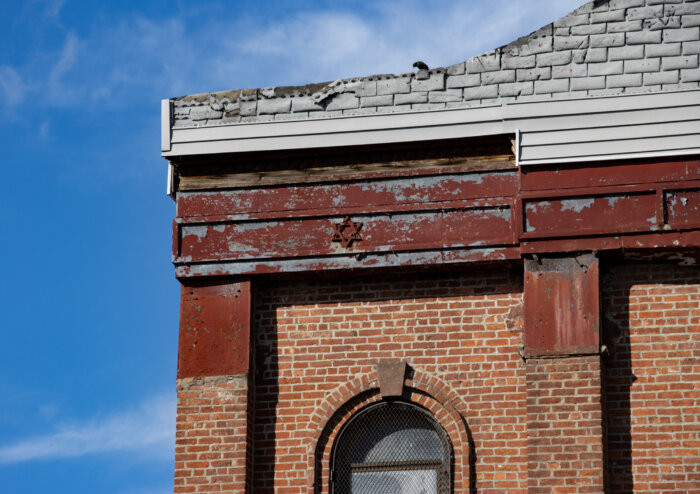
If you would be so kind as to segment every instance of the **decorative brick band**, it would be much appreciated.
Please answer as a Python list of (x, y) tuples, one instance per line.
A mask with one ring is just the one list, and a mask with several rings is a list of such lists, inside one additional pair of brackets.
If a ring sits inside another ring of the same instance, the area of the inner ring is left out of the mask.
[[(313, 434), (308, 446), (308, 493), (328, 493), (332, 446), (338, 434), (349, 418), (368, 405), (382, 401), (376, 372), (372, 372), (361, 376), (335, 390), (317, 409), (311, 418), (310, 425)], [(453, 493), (468, 493), (472, 479), (470, 459), (473, 455), (471, 451), (468, 426), (464, 417), (466, 405), (457, 393), (445, 382), (437, 378), (418, 371), (413, 371), (412, 379), (406, 379), (404, 396), (406, 400), (430, 411), (449, 437), (453, 450), (454, 459), (453, 470)]]

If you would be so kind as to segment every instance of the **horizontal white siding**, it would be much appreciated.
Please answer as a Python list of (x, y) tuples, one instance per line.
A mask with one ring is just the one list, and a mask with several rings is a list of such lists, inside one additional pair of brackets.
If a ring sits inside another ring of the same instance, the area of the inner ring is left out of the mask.
[(641, 157), (700, 154), (700, 90), (674, 93), (667, 93), (598, 99), (586, 105), (568, 102), (555, 102), (545, 111), (544, 104), (538, 116), (527, 116), (522, 110), (536, 112), (537, 108), (519, 108), (511, 114), (507, 124), (521, 129), (519, 164), (523, 165), (546, 163), (592, 161)]
[(700, 154), (700, 90), (531, 102), (518, 102), (470, 108), (353, 116), (295, 121), (279, 121), (197, 127), (170, 127), (164, 132), (163, 157), (256, 151), (326, 148), (344, 146), (425, 141), (456, 138), (519, 133), (519, 165), (658, 156), (687, 155)]

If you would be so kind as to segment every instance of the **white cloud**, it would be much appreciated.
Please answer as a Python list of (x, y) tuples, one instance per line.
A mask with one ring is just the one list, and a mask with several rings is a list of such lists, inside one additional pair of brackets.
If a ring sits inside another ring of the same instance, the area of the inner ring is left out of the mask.
[[(48, 139), (50, 135), (50, 120), (47, 119), (41, 123), (38, 134), (41, 139), (44, 140)], [(41, 410), (41, 413), (44, 414), (44, 410)]]
[(18, 463), (36, 460), (78, 457), (105, 453), (132, 452), (159, 459), (172, 457), (174, 450), (175, 424), (175, 398), (170, 395), (163, 395), (144, 402), (137, 408), (80, 423), (74, 423), (58, 427), (56, 431), (45, 435), (22, 440), (0, 447), (0, 464)]
[[(433, 67), (453, 64), (511, 41), (556, 19), (579, 5), (582, 0), (500, 0), (478, 1), (449, 0), (427, 3), (414, 0), (388, 0), (375, 3), (363, 13), (350, 11), (340, 6), (318, 11), (299, 10), (275, 19), (230, 11), (217, 4), (208, 5), (214, 12), (189, 6), (175, 17), (152, 19), (139, 15), (99, 21), (86, 33), (65, 32), (63, 45), (52, 53), (37, 54), (36, 60), (53, 60), (48, 71), (43, 63), (34, 63), (24, 79), (31, 82), (32, 92), (41, 103), (50, 106), (85, 104), (127, 107), (140, 101), (153, 101), (189, 93), (247, 87), (302, 84), (379, 73), (398, 73), (411, 71), (413, 62), (421, 59)], [(7, 67), (0, 75), (0, 88), (8, 86), (6, 99), (16, 104), (24, 94), (18, 72), (9, 73)], [(60, 1), (56, 3), (56, 16), (60, 11)]]
[[(253, 67), (277, 68), (287, 79), (298, 81), (300, 77), (311, 78), (307, 82), (381, 73), (398, 73), (412, 71), (412, 63), (417, 60), (423, 60), (433, 67), (450, 65), (498, 47), (545, 25), (580, 5), (580, 0), (560, 0), (553, 5), (550, 0), (493, 0), (489, 2), (446, 1), (428, 4), (412, 1), (389, 1), (375, 4), (375, 15), (367, 17), (341, 11), (332, 11), (313, 13), (300, 13), (290, 18), (279, 20), (265, 27), (254, 27), (230, 54), (248, 56)], [(551, 18), (543, 16), (546, 11)], [(271, 69), (272, 77), (277, 78)]]
[(70, 31), (66, 36), (66, 38), (58, 60), (50, 72), (49, 78), (53, 81), (57, 81), (75, 64), (77, 57), (77, 53), (79, 42), (77, 35)]
[(74, 32), (69, 32), (66, 36), (59, 56), (49, 73), (48, 79), (45, 83), (48, 87), (48, 94), (51, 99), (56, 102), (72, 100), (71, 94), (75, 92), (75, 80), (68, 79), (68, 83), (64, 83), (64, 79), (69, 71), (79, 62), (78, 57), (78, 53), (80, 46), (80, 42), (78, 37)]
[(62, 8), (64, 7), (65, 0), (50, 0), (46, 2), (43, 14), (47, 17), (51, 19), (58, 19)]
[(0, 68), (0, 93), (3, 97), (5, 103), (9, 106), (14, 106), (22, 102), (24, 98), (26, 87), (21, 78), (15, 69), (8, 66), (2, 65)]

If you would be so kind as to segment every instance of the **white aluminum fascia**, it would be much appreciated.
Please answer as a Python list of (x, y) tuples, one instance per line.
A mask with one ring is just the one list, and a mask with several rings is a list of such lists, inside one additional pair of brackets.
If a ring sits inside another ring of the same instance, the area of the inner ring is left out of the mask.
[(589, 156), (567, 156), (557, 155), (527, 159), (529, 136), (537, 132), (536, 142), (557, 141), (557, 136), (565, 135), (562, 130), (570, 129), (578, 134), (577, 142), (588, 142), (595, 148), (602, 133), (609, 134), (608, 140), (613, 140), (616, 133), (629, 133), (630, 126), (666, 123), (660, 129), (672, 129), (669, 136), (696, 135), (697, 121), (700, 114), (700, 90), (681, 91), (568, 99), (515, 102), (467, 108), (336, 117), (195, 127), (172, 127), (170, 101), (167, 108), (167, 131), (163, 128), (164, 157), (255, 151), (313, 149), (346, 146), (424, 141), (503, 134), (517, 134), (517, 162), (521, 165), (575, 161), (690, 154), (700, 153), (700, 135), (697, 147), (665, 148), (662, 139), (657, 150), (638, 152), (610, 149), (599, 152), (592, 151)]
[(345, 116), (264, 122), (238, 123), (234, 124), (199, 127), (175, 127), (172, 143), (190, 142), (194, 139), (201, 141), (237, 140), (262, 138), (313, 135), (360, 133), (382, 130), (392, 130), (396, 129), (437, 127), (468, 123), (481, 124), (502, 120), (502, 104), (465, 108), (413, 112), (387, 113), (364, 115), (351, 115)]
[(168, 165), (168, 170), (166, 188), (166, 194), (173, 199), (175, 199), (174, 182), (174, 175), (175, 173), (173, 164), (169, 162)]
[(521, 166), (526, 165), (558, 164), (563, 163), (575, 163), (599, 161), (637, 159), (652, 158), (685, 156), (700, 155), (700, 147), (696, 148), (692, 148), (666, 151), (642, 152), (634, 153), (612, 154), (592, 157), (591, 156), (575, 157), (560, 157), (548, 159), (537, 159), (529, 160), (525, 163), (521, 162)]
[(661, 122), (648, 118), (644, 124), (619, 125), (612, 129), (604, 124), (593, 127), (581, 127), (573, 129), (556, 130), (541, 132), (529, 132), (524, 142), (525, 146), (543, 146), (550, 145), (554, 142), (576, 143), (583, 142), (601, 142), (628, 139), (636, 139), (651, 138), (676, 135), (680, 127), (686, 134), (691, 133), (695, 135), (700, 135), (700, 115), (687, 112), (682, 109), (674, 108), (676, 115), (674, 121)]
[(578, 100), (551, 101), (547, 103), (521, 103), (508, 105), (505, 128), (513, 126), (522, 130), (520, 165), (528, 165), (692, 155), (700, 154), (700, 90), (640, 94)]
[(188, 155), (244, 152), (248, 151), (306, 149), (375, 144), (423, 141), (485, 135), (503, 134), (502, 105), (488, 105), (472, 108), (435, 111), (409, 112), (322, 118), (293, 121), (258, 122), (204, 127), (176, 127), (172, 129), (171, 150), (162, 153), (164, 157)]
[(163, 153), (163, 156), (228, 153), (269, 150), (317, 149), (346, 146), (409, 142), (428, 141), (442, 139), (451, 139), (472, 136), (482, 136), (504, 134), (503, 126), (501, 121), (473, 124), (468, 123), (429, 127), (411, 127), (395, 129), (380, 129), (368, 131), (339, 133), (325, 133), (268, 137), (258, 137), (254, 139), (226, 140), (212, 140), (193, 142), (187, 142), (174, 144), (171, 153)]
[(172, 102), (168, 99), (163, 99), (161, 102), (161, 151), (164, 153), (171, 150), (172, 114)]

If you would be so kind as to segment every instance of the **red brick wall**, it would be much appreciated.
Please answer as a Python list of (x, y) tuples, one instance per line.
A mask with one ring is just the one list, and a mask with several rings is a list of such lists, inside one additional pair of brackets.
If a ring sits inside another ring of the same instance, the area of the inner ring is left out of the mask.
[(250, 415), (247, 376), (232, 377), (208, 377), (180, 379), (178, 385), (175, 467), (175, 493), (246, 492), (247, 478), (247, 464), (250, 460), (247, 441), (249, 419)]
[[(341, 405), (361, 391), (374, 387), (374, 365), (379, 360), (406, 360), (415, 372), (407, 385), (413, 388), (411, 398), (433, 411), (452, 439), (456, 455), (455, 492), (600, 492), (603, 444), (607, 446), (608, 464), (607, 473), (608, 492), (663, 493), (700, 492), (700, 267), (671, 264), (632, 264), (615, 266), (608, 262), (603, 274), (604, 341), (611, 353), (603, 359), (604, 403), (601, 410), (599, 390), (601, 359), (597, 356), (521, 360), (517, 351), (522, 342), (522, 266), (506, 266), (451, 273), (357, 277), (311, 281), (255, 281), (255, 386), (249, 390), (245, 375), (179, 379), (175, 492), (244, 492), (247, 483), (254, 482), (255, 492), (306, 493), (315, 480), (326, 487), (328, 464), (330, 444), (342, 421), (332, 422), (328, 433), (320, 431), (336, 409), (349, 416), (358, 407), (379, 399), (376, 391), (366, 392), (345, 407)], [(600, 426), (604, 416), (607, 438)]]
[(517, 351), (521, 341), (522, 266), (514, 268), (480, 269), (459, 273), (406, 276), (389, 275), (310, 282), (271, 282), (257, 286), (255, 293), (256, 366), (254, 483), (257, 492), (308, 492), (309, 455), (313, 454), (315, 429), (311, 419), (329, 396), (357, 377), (373, 373), (377, 360), (405, 360), (421, 374), (438, 378), (461, 398), (461, 410), (471, 434), (471, 477), (464, 480), (465, 491), (476, 487), (480, 493), (527, 492), (527, 466), (525, 370)]
[(606, 412), (607, 418), (609, 491), (617, 493), (679, 493), (700, 492), (700, 267), (669, 264), (628, 265), (608, 269), (603, 278), (603, 300), (605, 315), (605, 340), (611, 352), (605, 363)]
[(603, 422), (600, 390), (601, 380), (600, 356), (589, 356), (554, 358), (535, 358), (527, 360), (528, 480), (530, 494), (603, 492)]

